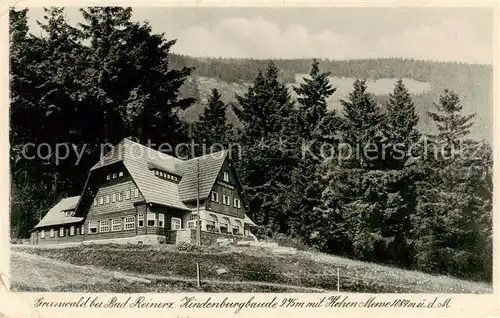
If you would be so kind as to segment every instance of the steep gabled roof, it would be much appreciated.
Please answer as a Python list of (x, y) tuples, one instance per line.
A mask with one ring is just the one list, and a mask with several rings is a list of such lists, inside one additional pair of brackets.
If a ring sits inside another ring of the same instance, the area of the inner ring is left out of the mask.
[[(128, 171), (144, 197), (146, 202), (168, 206), (187, 210), (191, 210), (183, 203), (186, 202), (196, 200), (197, 192), (197, 163), (199, 159), (200, 174), (200, 199), (205, 199), (209, 194), (214, 184), (220, 170), (228, 153), (226, 150), (206, 155), (188, 160), (182, 160), (165, 154), (135, 142), (128, 139), (124, 139), (105, 155), (91, 170), (91, 172), (97, 169), (120, 162), (122, 162)], [(151, 169), (158, 168), (181, 177), (179, 184), (156, 177)]]
[(76, 223), (81, 221), (84, 219), (81, 217), (66, 217), (63, 211), (74, 210), (81, 196), (74, 196), (72, 197), (64, 198), (49, 210), (47, 214), (43, 218), (35, 227), (36, 228), (53, 225), (60, 224)]
[(227, 149), (222, 151), (210, 154), (184, 161), (176, 165), (176, 169), (182, 176), (178, 190), (181, 201), (186, 202), (196, 200), (197, 196), (198, 186), (197, 182), (198, 178), (198, 162), (199, 164), (199, 177), (200, 183), (199, 187), (200, 194), (199, 192), (200, 199), (204, 199), (208, 197), (225, 160), (228, 153)]
[(244, 222), (246, 224), (250, 224), (248, 225), (253, 226), (257, 227), (257, 226), (245, 213)]
[(150, 169), (151, 164), (157, 167), (162, 167), (163, 170), (176, 174), (178, 174), (175, 168), (176, 164), (182, 162), (182, 160), (162, 153), (129, 140), (125, 140), (124, 164), (130, 174), (147, 202), (157, 204), (163, 205), (186, 210), (189, 210), (184, 203), (180, 200), (178, 192), (178, 184), (156, 177)]

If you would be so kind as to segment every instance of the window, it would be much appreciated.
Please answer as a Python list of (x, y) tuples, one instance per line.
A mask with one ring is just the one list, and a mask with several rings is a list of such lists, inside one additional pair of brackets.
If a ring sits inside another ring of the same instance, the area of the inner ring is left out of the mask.
[(118, 194), (118, 201), (123, 201), (123, 194), (124, 193), (120, 192)]
[(114, 173), (112, 177), (114, 179), (118, 178), (117, 177), (117, 173)]
[(126, 230), (135, 229), (135, 216), (131, 216), (129, 217), (125, 217), (125, 222), (124, 229)]
[(97, 206), (98, 205), (98, 201), (97, 197), (95, 198), (94, 199), (94, 206)]
[(177, 230), (181, 229), (182, 223), (182, 222), (180, 218), (174, 218), (174, 216), (171, 220), (171, 229), (173, 230)]
[(50, 230), (50, 233), (49, 235), (52, 239), (55, 235), (55, 231), (52, 227)]
[(75, 234), (75, 228), (76, 227), (72, 226), (70, 228), (69, 234), (70, 236), (74, 236)]
[(159, 171), (157, 170), (155, 170), (155, 175), (158, 176), (159, 175)]
[(80, 234), (83, 235), (85, 233), (84, 228), (85, 228), (84, 225), (82, 225), (80, 230)]
[(112, 201), (113, 203), (116, 202), (116, 193), (113, 193), (112, 196)]
[(229, 174), (227, 172), (223, 172), (223, 180), (227, 182), (229, 182)]
[(240, 208), (241, 207), (241, 203), (240, 199), (238, 199), (234, 198), (233, 206), (237, 208)]
[(98, 228), (98, 222), (96, 221), (92, 221), (94, 222), (89, 222), (88, 225), (89, 230), (89, 234), (95, 234), (99, 231), (97, 230)]
[(163, 228), (165, 223), (164, 222), (164, 214), (159, 213), (161, 214), (158, 215), (158, 219), (159, 227)]
[(125, 191), (125, 199), (128, 200), (131, 198), (131, 190), (129, 189)]
[(144, 216), (143, 214), (139, 214), (138, 217), (138, 227), (143, 227), (144, 225)]
[(100, 196), (99, 199), (99, 204), (102, 205), (104, 204), (104, 200), (103, 196)]
[(59, 230), (59, 237), (64, 237), (65, 232), (63, 227), (62, 226)]
[(111, 175), (107, 175), (106, 180), (110, 180), (111, 179)]
[(155, 213), (147, 213), (147, 226), (156, 226), (156, 217)]
[(110, 202), (110, 196), (108, 193), (106, 196), (105, 202), (106, 200), (106, 204), (109, 204)]
[(230, 203), (229, 196), (224, 195), (222, 196), (223, 200), (223, 204), (226, 205), (230, 205)]
[(123, 177), (124, 174), (121, 170), (118, 175), (119, 177)]
[(230, 221), (227, 217), (223, 217), (222, 220), (222, 222), (220, 224), (220, 232), (222, 233), (229, 234), (229, 227)]
[(45, 237), (45, 231), (43, 230), (41, 230), (40, 235), (40, 236), (43, 240)]
[(237, 220), (235, 220), (235, 225), (233, 225), (232, 231), (233, 235), (242, 235), (241, 228), (242, 228), (242, 224), (241, 221)]
[(191, 229), (191, 228), (195, 228), (197, 223), (198, 218), (197, 214), (191, 214), (188, 219), (187, 223), (187, 227)]
[(219, 194), (215, 192), (212, 192), (211, 197), (212, 201), (217, 202), (219, 202)]
[(139, 189), (134, 189), (134, 198), (138, 198), (139, 196)]
[(216, 216), (210, 213), (209, 218), (207, 221), (207, 226), (206, 224), (207, 230), (208, 231), (213, 231), (213, 232), (217, 231), (217, 227), (216, 226), (218, 222), (218, 220)]
[(121, 219), (113, 219), (111, 225), (111, 230), (114, 231), (121, 231), (122, 229), (122, 223)]
[(104, 221), (100, 221), (100, 225), (99, 232), (101, 233), (105, 232), (109, 232), (110, 228), (110, 221), (108, 220), (102, 220)]

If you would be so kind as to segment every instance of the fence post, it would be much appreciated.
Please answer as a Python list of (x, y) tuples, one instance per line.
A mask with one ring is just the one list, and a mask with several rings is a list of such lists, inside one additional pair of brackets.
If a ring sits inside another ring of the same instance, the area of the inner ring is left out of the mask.
[(340, 290), (340, 281), (339, 268), (337, 268), (337, 292), (341, 291)]
[(201, 284), (200, 269), (199, 262), (196, 262), (196, 266), (197, 278), (197, 288), (201, 288)]

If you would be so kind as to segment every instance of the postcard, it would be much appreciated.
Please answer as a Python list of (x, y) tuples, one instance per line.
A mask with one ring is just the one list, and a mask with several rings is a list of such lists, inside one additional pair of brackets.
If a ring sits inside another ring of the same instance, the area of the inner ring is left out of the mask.
[(496, 3), (440, 4), (432, 2), (308, 3), (102, 2), (6, 2), (2, 9), (4, 100), (2, 119), (2, 247), (0, 317), (285, 317), (310, 315), (325, 316), (499, 316), (498, 273), (498, 225), (495, 165), (498, 161), (495, 135), (498, 100), (498, 20)]

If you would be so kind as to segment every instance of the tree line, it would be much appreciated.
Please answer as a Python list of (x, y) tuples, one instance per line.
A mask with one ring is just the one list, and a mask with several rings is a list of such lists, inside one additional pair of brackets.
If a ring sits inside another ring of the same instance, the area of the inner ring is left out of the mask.
[[(486, 76), (491, 76), (492, 69), (490, 65), (449, 62), (426, 61), (407, 58), (370, 58), (365, 59), (341, 60), (317, 59), (321, 69), (331, 72), (334, 76), (351, 77), (360, 77), (373, 79), (405, 77), (425, 82), (436, 82), (446, 79), (454, 79), (460, 81), (464, 75), (480, 80)], [(266, 67), (267, 61), (256, 59), (224, 58), (196, 58), (179, 54), (172, 54), (172, 62), (177, 68), (186, 65), (192, 65), (196, 70), (197, 76), (213, 77), (219, 80), (228, 82), (253, 81), (259, 70)], [(280, 79), (287, 83), (296, 83), (296, 74), (307, 74), (313, 59), (303, 58), (301, 59), (274, 59), (275, 64), (280, 71)]]
[[(254, 67), (251, 86), (230, 105), (224, 104), (218, 91), (214, 89), (199, 119), (190, 125), (179, 119), (178, 112), (192, 105), (197, 97), (182, 97), (181, 92), (194, 68), (178, 65), (170, 51), (175, 42), (152, 32), (147, 22), (131, 22), (131, 8), (98, 7), (81, 9), (84, 22), (74, 27), (66, 21), (63, 8), (47, 8), (45, 18), (38, 23), (44, 32), (44, 36), (34, 36), (28, 31), (27, 10), (10, 9), (11, 163), (12, 186), (11, 197), (11, 236), (24, 238), (43, 212), (62, 196), (80, 194), (90, 167), (98, 160), (100, 143), (118, 143), (125, 136), (135, 136), (142, 142), (174, 144), (191, 140), (213, 144), (239, 143), (243, 156), (235, 162), (249, 202), (249, 214), (260, 227), (257, 234), (262, 237), (288, 236), (318, 250), (344, 256), (430, 272), (492, 281), (492, 153), (489, 144), (468, 139), (469, 129), (474, 123), (474, 114), (464, 114), (459, 95), (445, 88), (427, 116), (436, 124), (436, 133), (428, 136), (419, 131), (415, 104), (403, 81), (399, 80), (385, 103), (378, 102), (367, 90), (366, 79), (355, 79), (350, 96), (342, 101), (342, 112), (328, 111), (326, 101), (336, 90), (328, 81), (329, 74), (318, 60), (309, 61), (309, 76), (294, 88), (298, 100), (292, 98), (279, 67), (273, 61)], [(79, 150), (86, 145), (84, 158), (76, 166), (72, 156), (60, 162), (53, 155), (29, 160), (21, 154), (26, 143), (55, 145), (61, 142), (70, 143)], [(226, 118), (226, 107), (232, 107), (241, 125), (234, 127)], [(370, 148), (369, 152), (356, 150)]]

